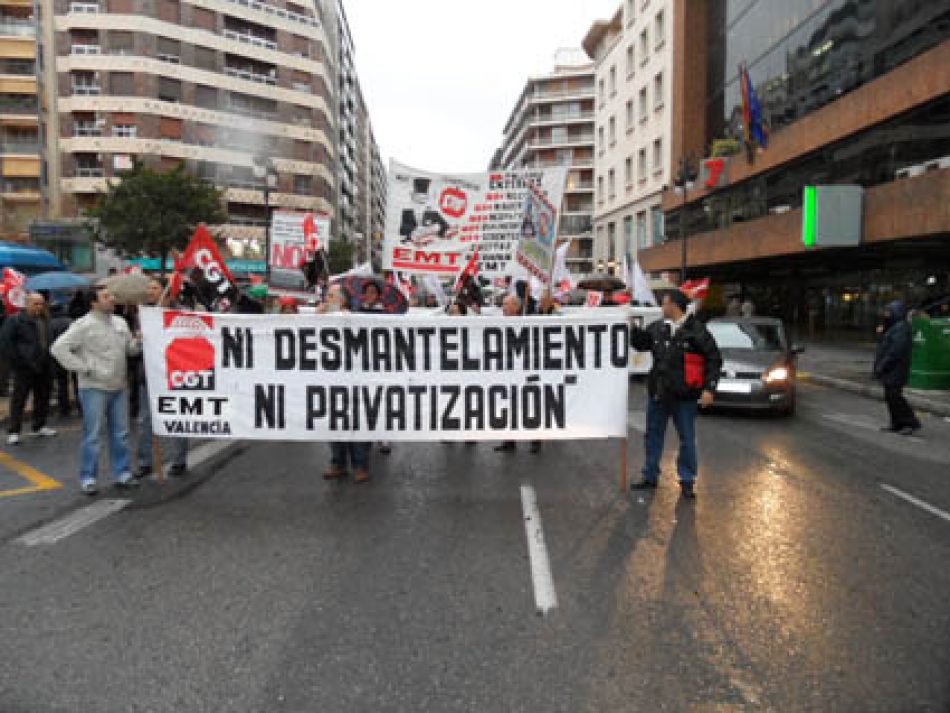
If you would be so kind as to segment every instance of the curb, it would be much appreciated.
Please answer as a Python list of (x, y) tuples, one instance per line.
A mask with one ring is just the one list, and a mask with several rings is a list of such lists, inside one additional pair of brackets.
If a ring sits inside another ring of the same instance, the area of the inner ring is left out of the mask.
[[(864, 384), (835, 377), (807, 372), (798, 372), (798, 378), (803, 381), (810, 382), (824, 386), (841, 390), (860, 395), (880, 401), (884, 400), (882, 387), (872, 384)], [(950, 417), (950, 403), (945, 403), (914, 393), (909, 392), (905, 390), (905, 397), (910, 405), (916, 409), (938, 416)]]

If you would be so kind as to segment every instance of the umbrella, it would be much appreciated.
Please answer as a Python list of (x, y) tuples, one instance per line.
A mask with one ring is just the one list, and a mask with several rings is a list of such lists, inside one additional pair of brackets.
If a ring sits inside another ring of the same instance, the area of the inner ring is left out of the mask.
[(625, 289), (625, 283), (620, 278), (609, 275), (593, 275), (585, 278), (580, 281), (577, 286), (580, 289), (607, 292)]
[(355, 276), (341, 278), (340, 283), (348, 304), (353, 310), (357, 310), (362, 300), (363, 291), (368, 284), (375, 284), (380, 291), (380, 302), (382, 306), (382, 311), (389, 314), (405, 314), (408, 310), (408, 301), (404, 294), (394, 285), (389, 284), (384, 278), (376, 276), (369, 277)]
[(88, 287), (90, 286), (90, 281), (86, 278), (70, 272), (62, 271), (51, 271), (37, 274), (29, 277), (26, 283), (27, 289), (31, 291), (47, 290), (51, 292), (58, 291), (72, 291)]
[(105, 279), (100, 283), (110, 290), (118, 304), (131, 305), (137, 305), (145, 303), (147, 299), (148, 286), (151, 278), (141, 273), (132, 273), (113, 276)]

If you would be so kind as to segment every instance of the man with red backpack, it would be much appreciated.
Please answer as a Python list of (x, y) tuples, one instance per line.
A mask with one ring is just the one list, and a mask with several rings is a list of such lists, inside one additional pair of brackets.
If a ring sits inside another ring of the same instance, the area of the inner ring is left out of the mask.
[(695, 420), (699, 404), (708, 407), (712, 405), (722, 366), (722, 358), (714, 339), (702, 322), (687, 312), (689, 297), (678, 291), (665, 296), (662, 303), (663, 319), (650, 324), (646, 329), (635, 328), (631, 333), (631, 344), (637, 351), (652, 351), (653, 366), (648, 377), (649, 400), (647, 409), (645, 441), (645, 461), (642, 480), (632, 485), (633, 490), (648, 490), (657, 488), (668, 420), (672, 419), (680, 440), (677, 468), (683, 497), (689, 499), (695, 498), (694, 485), (697, 476), (698, 462), (695, 441)]

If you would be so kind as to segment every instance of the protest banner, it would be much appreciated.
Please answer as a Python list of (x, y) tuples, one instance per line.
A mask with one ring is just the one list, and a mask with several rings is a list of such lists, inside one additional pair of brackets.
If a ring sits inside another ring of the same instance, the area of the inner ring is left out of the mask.
[(544, 283), (550, 283), (554, 266), (554, 254), (557, 235), (557, 210), (535, 185), (530, 185), (528, 189), (523, 213), (521, 234), (516, 251), (516, 262), (533, 277)]
[(191, 313), (142, 308), (144, 351), (154, 430), (160, 435), (268, 440), (423, 441), (591, 439), (626, 436), (629, 342), (629, 326), (623, 314), (515, 318), (489, 317), (460, 320), (432, 316), (324, 315), (246, 315)]
[(271, 268), (281, 270), (299, 270), (307, 255), (321, 250), (328, 250), (330, 233), (330, 219), (311, 213), (279, 210), (273, 212), (271, 222)]
[(470, 254), (474, 245), (479, 247), (479, 274), (489, 278), (504, 276), (526, 277), (529, 273), (517, 263), (515, 252), (521, 237), (526, 206), (532, 185), (550, 206), (557, 207), (561, 203), (567, 171), (567, 167), (468, 174), (444, 174), (425, 172), (392, 161), (389, 174), (383, 258), (385, 268), (409, 273), (454, 276), (465, 267), (466, 256)]

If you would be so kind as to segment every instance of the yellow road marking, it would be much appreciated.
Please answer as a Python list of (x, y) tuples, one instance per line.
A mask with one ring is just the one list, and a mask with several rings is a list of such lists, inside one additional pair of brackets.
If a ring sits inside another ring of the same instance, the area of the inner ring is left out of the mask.
[(28, 481), (33, 485), (27, 487), (4, 491), (0, 491), (0, 498), (53, 490), (63, 488), (62, 483), (50, 477), (29, 465), (14, 458), (5, 452), (0, 451), (0, 465), (4, 466)]

